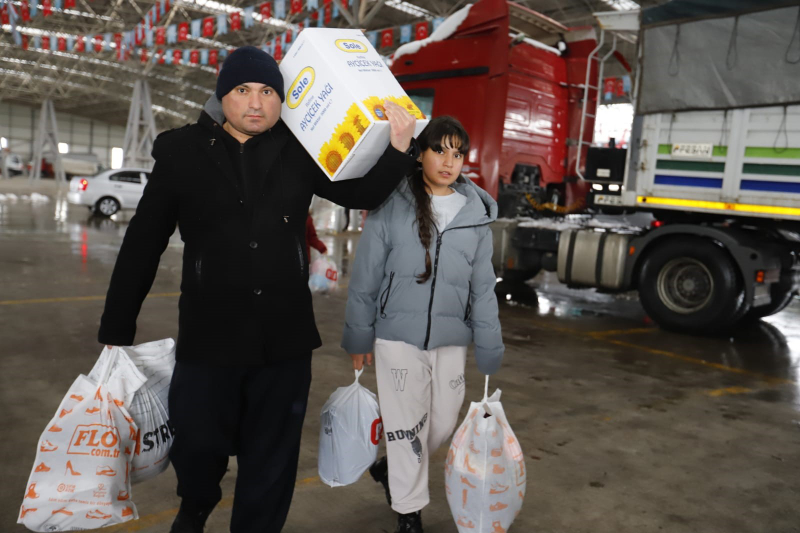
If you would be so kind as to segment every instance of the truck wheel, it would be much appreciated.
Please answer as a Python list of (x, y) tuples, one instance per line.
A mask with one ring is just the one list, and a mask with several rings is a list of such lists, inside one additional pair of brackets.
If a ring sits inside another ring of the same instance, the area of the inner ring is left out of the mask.
[(744, 299), (743, 284), (736, 265), (725, 250), (706, 239), (682, 237), (654, 244), (655, 248), (646, 256), (639, 275), (638, 284), (641, 302), (645, 310), (655, 322), (665, 329), (681, 332), (705, 334), (720, 332), (734, 326), (742, 314)]
[(104, 197), (97, 201), (96, 206), (96, 212), (104, 216), (109, 217), (118, 212), (120, 208), (120, 204), (114, 198), (110, 197)]
[(743, 317), (742, 322), (747, 325), (751, 325), (756, 322), (761, 318), (775, 314), (781, 311), (791, 303), (796, 293), (782, 287), (778, 287), (778, 284), (774, 284), (771, 288), (771, 302), (767, 305), (751, 308)]

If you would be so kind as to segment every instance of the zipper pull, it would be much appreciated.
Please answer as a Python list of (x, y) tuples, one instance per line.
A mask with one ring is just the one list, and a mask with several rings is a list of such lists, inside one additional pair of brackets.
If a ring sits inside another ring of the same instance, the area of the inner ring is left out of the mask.
[(241, 142), (240, 144), (240, 154), (243, 154), (243, 150), (244, 146)]
[(289, 215), (284, 215), (283, 218), (285, 223), (288, 223), (289, 221)]
[(213, 138), (211, 139), (210, 140), (210, 145), (213, 146), (215, 142), (215, 140), (217, 139)]

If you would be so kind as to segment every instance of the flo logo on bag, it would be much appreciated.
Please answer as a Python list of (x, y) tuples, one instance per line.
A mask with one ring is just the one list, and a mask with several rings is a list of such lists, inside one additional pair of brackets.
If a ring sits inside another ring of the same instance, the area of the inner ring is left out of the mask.
[(118, 431), (115, 427), (99, 424), (92, 424), (90, 425), (78, 425), (75, 430), (69, 444), (67, 454), (114, 458), (118, 457), (120, 453), (119, 448), (120, 437)]

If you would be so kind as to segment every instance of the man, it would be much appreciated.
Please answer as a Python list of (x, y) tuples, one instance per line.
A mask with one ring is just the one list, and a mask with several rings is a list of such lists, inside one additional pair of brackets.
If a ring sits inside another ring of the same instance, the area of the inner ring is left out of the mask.
[(274, 58), (250, 46), (237, 49), (224, 61), (214, 94), (196, 123), (159, 136), (153, 147), (155, 166), (136, 213), (130, 222), (113, 272), (100, 327), (99, 342), (109, 345), (131, 345), (134, 341), (137, 315), (155, 277), (159, 260), (177, 223), (184, 246), (176, 365), (171, 384), (169, 407), (175, 435), (170, 457), (177, 475), (181, 508), (172, 526), (172, 533), (202, 532), (207, 517), (221, 497), (220, 483), (231, 455), (237, 455), (238, 469), (231, 525), (231, 532), (279, 532), (283, 526), (293, 494), (301, 433), (311, 376), (311, 351), (322, 344), (315, 325), (308, 285), (308, 260), (304, 239), (309, 204), (313, 193), (349, 208), (375, 209), (413, 167), (419, 151), (412, 138), (416, 121), (402, 107), (386, 104), (391, 130), (391, 144), (364, 178), (332, 183), (279, 118), (285, 85)]

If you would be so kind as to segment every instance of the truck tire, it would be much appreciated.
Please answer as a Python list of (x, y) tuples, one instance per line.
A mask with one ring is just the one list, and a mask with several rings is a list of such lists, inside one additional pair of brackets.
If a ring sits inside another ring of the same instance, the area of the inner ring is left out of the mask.
[(732, 328), (745, 312), (743, 283), (736, 264), (726, 251), (709, 240), (695, 237), (681, 237), (653, 243), (654, 248), (646, 256), (639, 273), (638, 284), (641, 302), (648, 315), (662, 328), (683, 333), (702, 334), (720, 333)]

